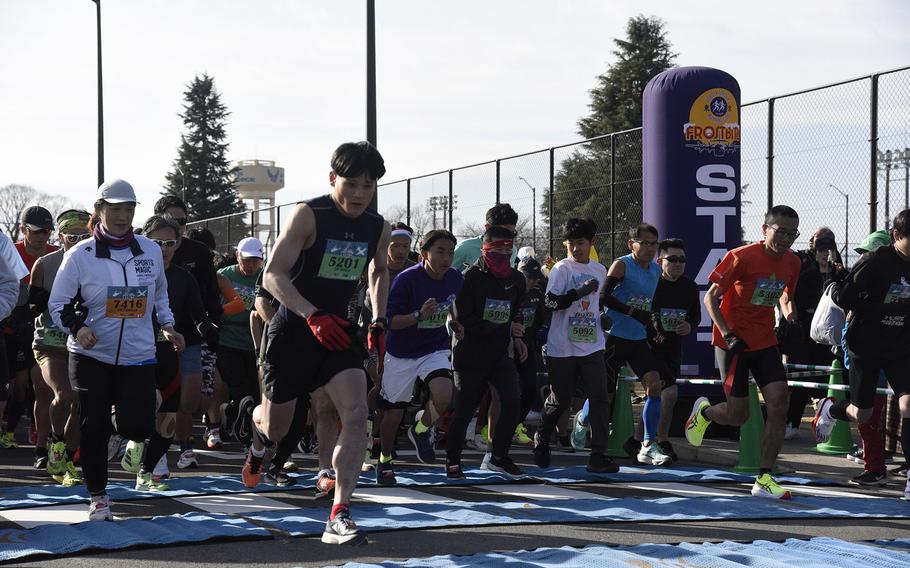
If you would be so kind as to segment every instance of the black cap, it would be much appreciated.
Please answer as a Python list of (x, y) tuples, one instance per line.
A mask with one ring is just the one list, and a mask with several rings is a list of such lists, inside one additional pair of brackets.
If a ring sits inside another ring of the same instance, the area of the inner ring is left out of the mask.
[(813, 243), (816, 250), (827, 250), (836, 248), (836, 243), (834, 238), (827, 236), (816, 238)]
[(518, 270), (524, 275), (529, 278), (536, 279), (542, 279), (544, 276), (541, 269), (541, 265), (532, 257), (518, 263)]
[(21, 218), (21, 223), (37, 229), (44, 229), (53, 230), (54, 224), (51, 213), (46, 209), (40, 206), (31, 206), (23, 211)]

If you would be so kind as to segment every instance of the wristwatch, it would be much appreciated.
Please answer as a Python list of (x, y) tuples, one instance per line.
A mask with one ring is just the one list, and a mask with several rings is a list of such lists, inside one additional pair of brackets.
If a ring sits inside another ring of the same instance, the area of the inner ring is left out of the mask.
[(420, 310), (416, 310), (411, 314), (417, 322), (421, 322), (422, 321), (421, 314)]

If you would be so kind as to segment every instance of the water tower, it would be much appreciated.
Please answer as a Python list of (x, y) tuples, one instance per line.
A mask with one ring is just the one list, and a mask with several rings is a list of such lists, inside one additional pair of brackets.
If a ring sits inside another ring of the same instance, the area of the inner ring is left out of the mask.
[(277, 236), (277, 212), (275, 208), (275, 195), (278, 190), (284, 187), (284, 168), (276, 166), (274, 161), (254, 159), (252, 160), (241, 160), (236, 163), (237, 170), (234, 181), (239, 194), (251, 215), (252, 234), (261, 240), (268, 251)]

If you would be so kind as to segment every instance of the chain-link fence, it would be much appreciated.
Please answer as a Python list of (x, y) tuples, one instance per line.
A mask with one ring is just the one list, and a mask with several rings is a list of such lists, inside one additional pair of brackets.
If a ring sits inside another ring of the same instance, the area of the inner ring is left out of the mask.
[[(834, 231), (848, 263), (856, 258), (855, 248), (871, 230), (886, 228), (896, 213), (910, 205), (910, 66), (745, 104), (741, 108), (742, 164), (741, 176), (743, 233), (745, 241), (759, 240), (764, 214), (771, 204), (789, 204), (800, 213), (802, 235), (793, 247), (804, 248), (815, 229), (826, 225)], [(486, 209), (499, 202), (509, 203), (519, 213), (518, 245), (532, 245), (540, 256), (561, 253), (558, 229), (569, 216), (589, 216), (598, 224), (598, 254), (604, 262), (624, 253), (628, 229), (642, 221), (642, 140), (640, 128), (504, 158), (381, 184), (378, 191), (379, 210), (390, 222), (406, 221), (419, 235), (433, 228), (448, 228), (460, 238), (482, 233)], [(262, 211), (200, 221), (191, 226), (206, 225), (215, 235), (219, 250), (227, 251), (245, 236), (256, 235), (269, 247), (293, 204), (277, 207), (273, 215)]]

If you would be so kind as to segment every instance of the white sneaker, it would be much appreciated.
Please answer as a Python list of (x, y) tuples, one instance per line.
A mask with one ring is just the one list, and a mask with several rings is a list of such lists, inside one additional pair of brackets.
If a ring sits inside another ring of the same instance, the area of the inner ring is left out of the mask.
[(828, 441), (836, 422), (835, 418), (831, 416), (830, 409), (836, 401), (833, 397), (827, 397), (819, 402), (815, 419), (813, 420), (812, 427), (815, 434), (816, 441), (819, 443), (824, 443)]
[(483, 437), (480, 433), (476, 433), (473, 438), (466, 441), (466, 446), (474, 449), (480, 451), (487, 452), (489, 449), (489, 445), (484, 441)]
[(486, 470), (490, 470), (489, 463), (492, 456), (492, 452), (486, 452), (481, 463), (480, 468)]
[(187, 449), (181, 453), (176, 466), (180, 469), (195, 468), (199, 466), (196, 458), (195, 453), (192, 449)]
[(113, 521), (113, 516), (111, 510), (112, 501), (108, 495), (104, 494), (104, 495), (91, 497), (88, 518), (89, 521)]
[(798, 428), (794, 428), (791, 424), (787, 424), (784, 437), (785, 440), (790, 440), (799, 438), (799, 432)]
[(164, 454), (159, 460), (156, 464), (154, 468), (152, 473), (153, 477), (156, 481), (169, 478), (169, 470), (167, 462), (167, 454)]
[(905, 486), (904, 493), (904, 499), (908, 501), (910, 501), (910, 477), (908, 477), (908, 480)]
[(672, 461), (671, 457), (664, 453), (658, 444), (653, 442), (647, 445), (643, 444), (637, 456), (637, 460), (639, 463), (655, 465), (659, 466), (668, 464)]

